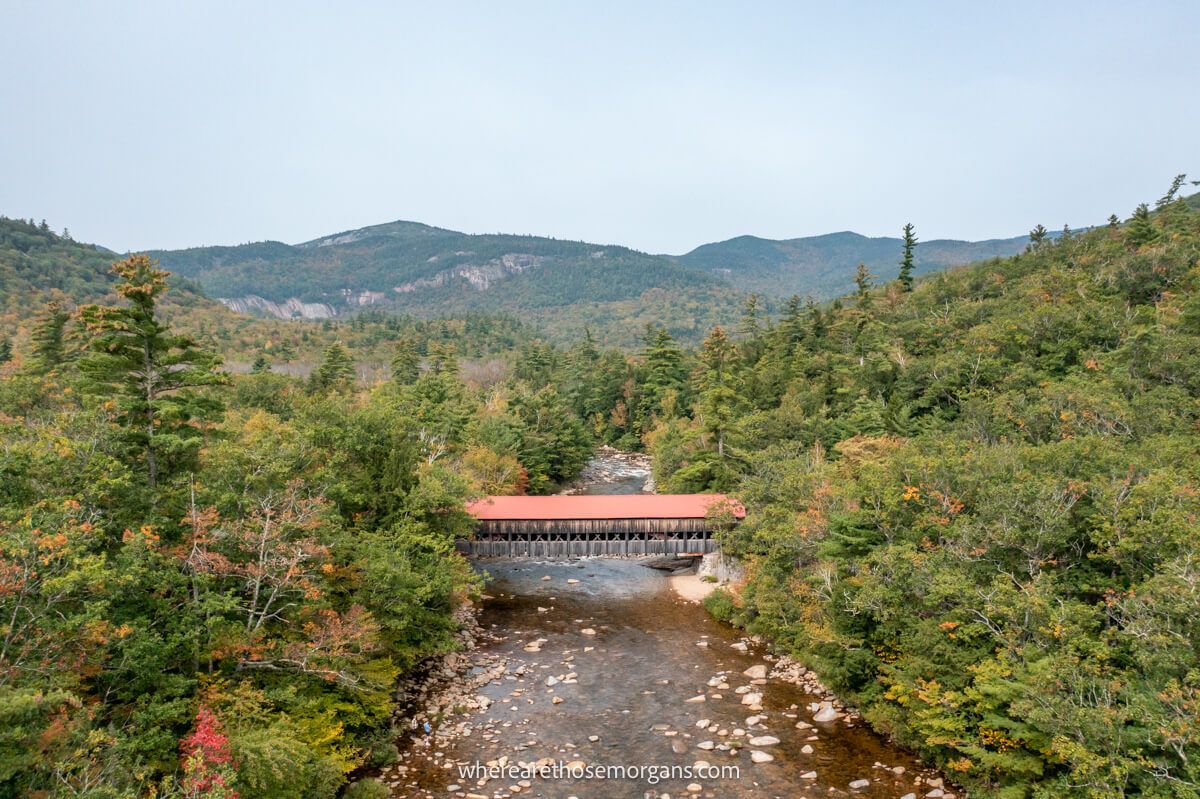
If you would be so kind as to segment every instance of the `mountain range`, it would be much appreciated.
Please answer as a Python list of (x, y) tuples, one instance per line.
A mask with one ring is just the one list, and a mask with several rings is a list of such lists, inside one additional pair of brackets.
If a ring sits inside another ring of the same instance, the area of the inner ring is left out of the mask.
[[(680, 340), (697, 342), (712, 325), (733, 323), (748, 291), (761, 294), (768, 308), (794, 293), (825, 300), (852, 291), (856, 265), (863, 262), (882, 281), (894, 278), (902, 246), (900, 238), (863, 236), (849, 231), (782, 241), (746, 236), (704, 245), (682, 255), (649, 254), (626, 247), (531, 236), (464, 233), (413, 222), (399, 221), (337, 233), (294, 245), (275, 241), (150, 252), (187, 290), (216, 299), (234, 311), (272, 318), (319, 320), (345, 317), (366, 309), (425, 317), (450, 317), (477, 312), (507, 313), (533, 324), (554, 340), (575, 339), (588, 329), (599, 341), (620, 346), (633, 346), (647, 323), (661, 324)], [(107, 264), (117, 255), (101, 247), (80, 244), (20, 220), (9, 220), (0, 235), (8, 252), (0, 268), (0, 290), (15, 303), (43, 288), (63, 291), (81, 301), (94, 297), (108, 286)], [(916, 272), (921, 273), (1022, 251), (1028, 239), (1024, 236), (984, 241), (931, 240), (917, 245)]]
[[(478, 310), (509, 312), (538, 323), (555, 337), (575, 337), (586, 327), (602, 339), (618, 343), (650, 321), (662, 324), (683, 339), (695, 339), (712, 325), (733, 320), (746, 292), (759, 292), (768, 302), (797, 294), (827, 299), (850, 291), (857, 263), (863, 262), (883, 280), (893, 277), (902, 247), (900, 238), (872, 238), (848, 232), (781, 241), (745, 236), (701, 246), (681, 256), (648, 254), (621, 246), (502, 234), (468, 234), (413, 222), (399, 221), (342, 232), (294, 245), (275, 241), (152, 252), (164, 268), (192, 280), (233, 310), (285, 318), (328, 319), (370, 308), (420, 315), (449, 315)], [(936, 239), (917, 247), (917, 273), (1019, 252), (1029, 240), (1025, 236), (977, 242)]]
[[(783, 240), (744, 236), (701, 246), (673, 260), (693, 270), (725, 279), (737, 288), (771, 297), (810, 295), (817, 299), (829, 299), (852, 291), (857, 264), (863, 263), (881, 280), (895, 277), (903, 246), (901, 238), (868, 236), (846, 231), (815, 236)], [(1027, 236), (971, 242), (942, 239), (920, 242), (915, 252), (915, 273), (921, 274), (971, 262), (1012, 255), (1023, 250), (1029, 240)]]

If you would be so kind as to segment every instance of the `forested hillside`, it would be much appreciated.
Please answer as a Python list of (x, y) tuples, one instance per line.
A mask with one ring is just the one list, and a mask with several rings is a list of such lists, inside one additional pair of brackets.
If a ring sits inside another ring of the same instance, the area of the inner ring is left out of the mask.
[[(520, 335), (485, 381), (464, 372), (461, 351), (503, 344), (504, 325), (489, 317), (392, 327), (393, 319), (356, 319), (347, 325), (311, 326), (330, 342), (306, 380), (278, 373), (264, 357), (249, 375), (228, 375), (217, 352), (162, 314), (167, 275), (143, 255), (113, 266), (110, 302), (43, 308), (21, 340), (0, 339), (0, 652), (0, 797), (258, 797), (330, 799), (359, 771), (394, 760), (393, 684), (425, 657), (455, 646), (456, 614), (479, 580), (452, 548), (455, 538), (471, 532), (463, 501), (485, 493), (548, 492), (576, 473), (599, 442), (635, 447), (661, 410), (661, 386), (682, 379), (688, 358), (662, 328), (648, 328), (641, 359), (598, 348), (587, 336), (567, 352)], [(355, 365), (365, 348), (390, 352), (389, 377), (364, 380)], [(357, 795), (376, 795), (380, 786), (367, 780)]]
[[(759, 292), (768, 303), (796, 295), (827, 299), (851, 289), (856, 264), (863, 263), (883, 274), (894, 270), (902, 248), (901, 238), (869, 238), (851, 232), (780, 241), (746, 237), (705, 245), (681, 257), (650, 255), (622, 247), (527, 236), (465, 234), (410, 222), (395, 222), (337, 234), (295, 246), (274, 242), (151, 253), (169, 270), (198, 281), (213, 296), (229, 300), (232, 307), (282, 317), (336, 318), (366, 306), (419, 315), (457, 316), (482, 310), (506, 312), (528, 319), (560, 343), (576, 341), (588, 330), (602, 342), (634, 349), (638, 332), (650, 321), (662, 325), (683, 342), (698, 343), (708, 328), (731, 323), (743, 291)], [(917, 274), (1022, 250), (1026, 237), (980, 242), (937, 240), (922, 244), (915, 265)]]
[(169, 270), (197, 280), (213, 296), (229, 299), (262, 298), (281, 305), (291, 300), (311, 305), (270, 311), (279, 315), (339, 316), (373, 305), (394, 312), (451, 317), (482, 310), (512, 313), (530, 319), (558, 341), (578, 341), (587, 326), (601, 341), (635, 347), (637, 332), (648, 321), (655, 321), (682, 338), (698, 341), (707, 327), (733, 318), (737, 298), (722, 279), (684, 268), (666, 258), (622, 248), (528, 236), (470, 235), (408, 222), (396, 222), (338, 234), (296, 246), (274, 242), (151, 253)]
[[(436, 347), (451, 348), (469, 369), (488, 369), (490, 361), (538, 338), (537, 330), (512, 316), (467, 310), (453, 317), (429, 318), (368, 309), (349, 318), (300, 325), (235, 313), (209, 297), (191, 280), (172, 274), (167, 277), (170, 288), (158, 302), (159, 314), (223, 357), (225, 370), (237, 372), (266, 368), (307, 377), (331, 343), (340, 342), (351, 350), (363, 378), (386, 377), (395, 346), (402, 340), (410, 342), (423, 356)], [(32, 337), (50, 332), (46, 324), (57, 319), (52, 345), (70, 353), (83, 345), (67, 322), (80, 304), (116, 300), (111, 264), (121, 256), (95, 245), (81, 242), (30, 221), (0, 218), (0, 355), (19, 356), (35, 347)]]
[(897, 281), (876, 285), (860, 272), (858, 292), (828, 307), (797, 307), (773, 324), (748, 315), (736, 337), (712, 331), (686, 388), (694, 398), (686, 412), (663, 413), (650, 439), (659, 480), (670, 491), (733, 490), (744, 500), (750, 515), (724, 542), (748, 567), (748, 580), (736, 594), (714, 594), (709, 609), (777, 642), (860, 706), (867, 721), (930, 757), (979, 795), (1010, 797), (1195, 797), (1200, 783), (1200, 307), (1200, 214), (1171, 192), (1154, 212), (1142, 206), (1129, 221), (1035, 245), (1026, 253), (932, 276), (908, 291)]
[[(77, 242), (65, 231), (59, 235), (45, 223), (0, 217), (0, 330), (14, 328), (19, 320), (27, 319), (31, 312), (50, 300), (72, 303), (96, 300), (111, 295), (113, 279), (109, 268), (117, 255), (96, 245)], [(173, 305), (192, 305), (204, 302), (196, 287), (187, 280), (174, 278)]]
[[(775, 240), (744, 236), (702, 246), (676, 259), (685, 267), (726, 279), (738, 289), (760, 293), (769, 297), (812, 296), (818, 299), (831, 299), (852, 291), (854, 270), (860, 262), (879, 275), (892, 276), (902, 251), (903, 239), (888, 237), (868, 237), (852, 232), (839, 233), (785, 240)], [(921, 274), (995, 257), (1008, 256), (1022, 252), (1028, 240), (1026, 236), (973, 242), (940, 239), (923, 242), (917, 254), (915, 272)]]

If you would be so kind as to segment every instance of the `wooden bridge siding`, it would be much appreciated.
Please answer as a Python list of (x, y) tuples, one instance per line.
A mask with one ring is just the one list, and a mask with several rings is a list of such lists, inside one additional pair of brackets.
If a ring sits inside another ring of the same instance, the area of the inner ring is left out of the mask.
[(668, 555), (712, 552), (717, 548), (703, 519), (624, 519), (620, 520), (490, 520), (481, 522), (476, 537), (467, 543), (470, 554), (483, 557), (524, 557), (547, 558), (611, 555)]
[(628, 547), (623, 546), (621, 542), (577, 542), (568, 541), (477, 539), (467, 543), (470, 553), (482, 557), (514, 557), (553, 558), (611, 555), (648, 556), (707, 553), (717, 551), (716, 543), (710, 539), (665, 539), (635, 540), (628, 542)]
[(478, 535), (507, 536), (518, 534), (569, 534), (576, 536), (599, 534), (609, 535), (624, 533), (632, 533), (644, 535), (663, 534), (702, 533), (708, 530), (707, 520), (701, 518), (689, 519), (644, 519), (582, 520), (485, 520), (478, 523)]

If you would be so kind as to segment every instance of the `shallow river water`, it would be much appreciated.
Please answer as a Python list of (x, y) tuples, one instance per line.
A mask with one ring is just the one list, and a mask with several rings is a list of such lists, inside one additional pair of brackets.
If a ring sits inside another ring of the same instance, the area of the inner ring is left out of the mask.
[[(598, 559), (542, 562), (498, 559), (476, 562), (491, 577), (479, 619), (486, 636), (461, 668), (480, 677), (468, 692), (481, 697), (477, 705), (444, 716), (431, 736), (418, 729), (401, 741), (402, 778), (390, 780), (395, 796), (598, 798), (648, 797), (889, 797), (937, 795), (939, 782), (910, 755), (863, 727), (840, 720), (815, 724), (810, 704), (825, 699), (778, 678), (755, 679), (742, 673), (755, 665), (775, 665), (766, 649), (746, 640), (738, 631), (715, 621), (699, 606), (678, 598), (664, 575), (632, 560)], [(625, 767), (625, 779), (574, 778), (560, 772), (526, 780), (527, 775), (493, 772), (489, 779), (461, 771), (476, 764), (512, 766), (541, 760), (593, 767)], [(698, 762), (738, 768), (738, 773), (701, 777), (679, 771)], [(761, 711), (742, 703), (745, 692), (761, 693)], [(769, 762), (752, 762), (754, 750), (772, 756)], [(659, 781), (648, 770), (660, 775), (675, 766), (675, 774)]]

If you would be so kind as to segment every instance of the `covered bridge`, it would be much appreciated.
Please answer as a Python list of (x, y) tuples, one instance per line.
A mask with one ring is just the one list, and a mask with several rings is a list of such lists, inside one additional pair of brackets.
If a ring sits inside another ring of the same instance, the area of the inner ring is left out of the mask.
[(721, 494), (641, 494), (623, 495), (489, 496), (469, 504), (467, 510), (478, 519), (475, 539), (468, 543), (471, 553), (487, 557), (563, 557), (593, 555), (672, 555), (709, 553), (717, 548), (712, 536), (717, 523), (741, 520), (746, 512), (740, 503)]

